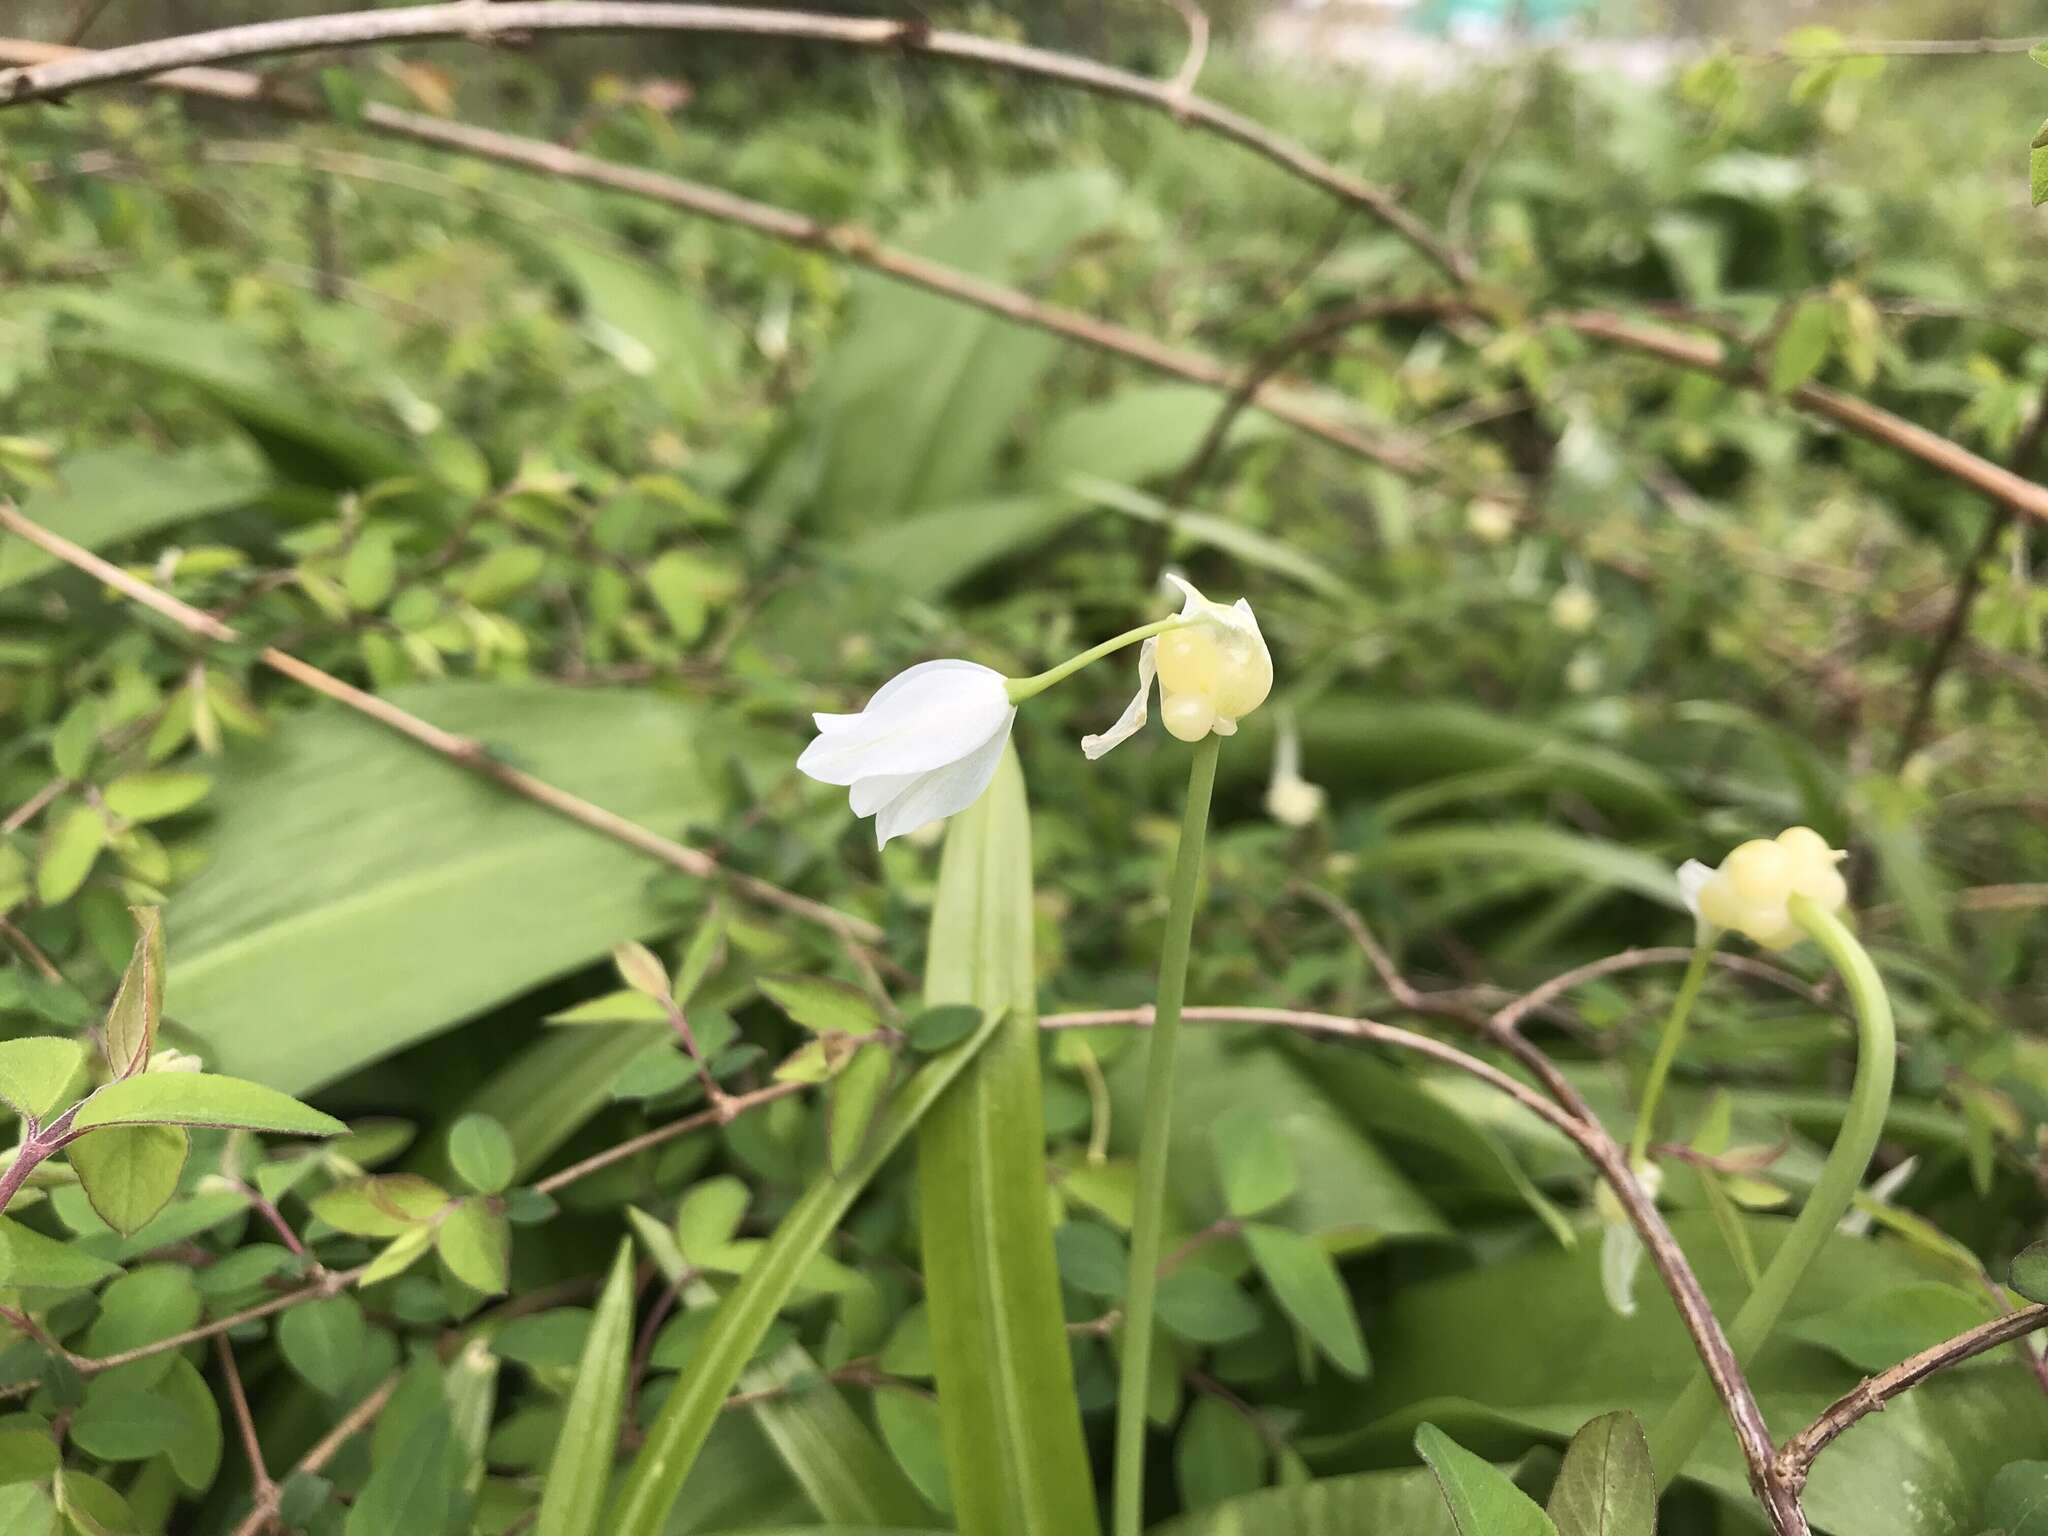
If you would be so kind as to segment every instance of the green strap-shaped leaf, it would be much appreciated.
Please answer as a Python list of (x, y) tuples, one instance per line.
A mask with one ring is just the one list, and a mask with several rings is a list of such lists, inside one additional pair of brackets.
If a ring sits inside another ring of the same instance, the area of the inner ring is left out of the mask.
[(76, 1130), (116, 1124), (171, 1124), (233, 1128), (317, 1136), (342, 1134), (345, 1124), (271, 1088), (240, 1079), (204, 1073), (163, 1072), (146, 1074), (106, 1085), (85, 1102), (72, 1123)]
[(1001, 1019), (997, 1038), (920, 1132), (920, 1227), (944, 1438), (960, 1530), (979, 1536), (1092, 1536), (1100, 1527), (1065, 1331), (1048, 1205), (1032, 940), (1033, 926), (1029, 824), (1022, 773), (1009, 749), (988, 792), (949, 826), (934, 914), (924, 996), (927, 1004), (972, 1004)]
[(1546, 1514), (1496, 1466), (1459, 1445), (1434, 1425), (1422, 1424), (1415, 1437), (1416, 1448), (1433, 1473), (1461, 1536), (1558, 1536), (1557, 1528)]
[(1548, 1513), (1562, 1536), (1654, 1536), (1656, 1528), (1657, 1483), (1645, 1432), (1633, 1414), (1623, 1411), (1602, 1415), (1588, 1422), (1573, 1436), (1549, 1499)]
[(727, 1397), (811, 1262), (866, 1185), (992, 1036), (999, 1021), (993, 1018), (954, 1050), (932, 1059), (905, 1084), (879, 1119), (857, 1159), (840, 1174), (822, 1174), (790, 1209), (714, 1316), (686, 1371), (670, 1394), (634, 1462), (606, 1528), (616, 1536), (658, 1536)]
[(762, 1399), (754, 1408), (754, 1418), (825, 1523), (839, 1533), (850, 1527), (921, 1528), (934, 1522), (933, 1512), (892, 1456), (835, 1386), (816, 1380), (819, 1369), (802, 1347), (792, 1344), (744, 1375), (740, 1386), (748, 1392), (787, 1388), (809, 1376), (815, 1384)]
[(635, 1292), (632, 1244), (623, 1240), (595, 1310), (547, 1478), (535, 1527), (536, 1536), (592, 1536), (599, 1524), (617, 1445), (632, 1343)]

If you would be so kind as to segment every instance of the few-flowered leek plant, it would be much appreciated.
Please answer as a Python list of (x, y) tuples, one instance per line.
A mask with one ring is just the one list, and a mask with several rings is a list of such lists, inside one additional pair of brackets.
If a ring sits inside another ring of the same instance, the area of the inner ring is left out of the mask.
[(857, 715), (817, 714), (818, 736), (799, 757), (799, 769), (822, 782), (848, 786), (854, 814), (875, 816), (879, 843), (966, 808), (988, 788), (1021, 704), (1102, 657), (1140, 642), (1138, 691), (1114, 725), (1081, 743), (1091, 761), (1132, 737), (1146, 724), (1153, 683), (1159, 684), (1161, 721), (1170, 735), (1195, 745), (1182, 831), (1171, 880), (1159, 982), (1148, 1051), (1123, 1325), (1113, 1495), (1115, 1536), (1136, 1536), (1142, 1527), (1144, 1444), (1156, 1282), (1163, 1244), (1166, 1167), (1176, 1051), (1204, 843), (1221, 739), (1264, 702), (1273, 685), (1273, 662), (1249, 603), (1216, 604), (1179, 576), (1166, 576), (1184, 599), (1181, 613), (1123, 633), (1031, 678), (1013, 679), (971, 661), (941, 660), (914, 666), (884, 685)]
[[(1766, 1339), (1800, 1279), (1854, 1201), (1888, 1113), (1896, 1056), (1893, 1016), (1881, 979), (1866, 951), (1838, 915), (1847, 905), (1848, 888), (1838, 866), (1845, 856), (1811, 828), (1794, 826), (1770, 840), (1753, 840), (1736, 847), (1716, 869), (1690, 860), (1677, 871), (1678, 886), (1697, 920), (1696, 947), (1651, 1064), (1630, 1148), (1632, 1167), (1653, 1168), (1646, 1156), (1663, 1088), (1716, 945), (1730, 931), (1777, 952), (1812, 938), (1841, 977), (1858, 1024), (1857, 1063), (1848, 1109), (1815, 1186), (1727, 1332), (1737, 1358), (1746, 1362)], [(1695, 1377), (1649, 1437), (1660, 1482), (1676, 1478), (1712, 1417), (1712, 1391), (1704, 1374)], [(1616, 1297), (1615, 1281), (1604, 1263), (1611, 1301)]]

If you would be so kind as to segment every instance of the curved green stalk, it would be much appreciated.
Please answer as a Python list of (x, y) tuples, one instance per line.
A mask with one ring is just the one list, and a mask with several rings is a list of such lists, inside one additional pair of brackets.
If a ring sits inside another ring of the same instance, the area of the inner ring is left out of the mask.
[[(1867, 952), (1841, 921), (1798, 895), (1789, 902), (1792, 918), (1819, 944), (1845, 983), (1858, 1024), (1858, 1057), (1848, 1111), (1808, 1200), (1727, 1333), (1737, 1359), (1746, 1363), (1767, 1338), (1800, 1279), (1853, 1202), (1882, 1133), (1892, 1090), (1896, 1053), (1893, 1014), (1881, 979)], [(1672, 1483), (1699, 1442), (1712, 1413), (1712, 1392), (1703, 1371), (1690, 1382), (1649, 1437), (1661, 1487)]]
[(1155, 1293), (1163, 1236), (1165, 1190), (1176, 1054), (1201, 865), (1221, 739), (1212, 733), (1195, 745), (1183, 823), (1172, 880), (1154, 1021), (1150, 1033), (1138, 1158), (1117, 1409), (1113, 1496), (1113, 1536), (1139, 1536), (1142, 1526), (1144, 1456)]
[(1639, 1168), (1645, 1161), (1664, 1087), (1685, 1034), (1691, 1012), (1705, 980), (1711, 956), (1719, 938), (1719, 930), (1703, 928), (1675, 998), (1645, 1082), (1635, 1128), (1628, 1150), (1631, 1169)]
[(1011, 704), (1019, 704), (1035, 696), (1097, 660), (1131, 644), (1156, 636), (1185, 622), (1176, 615), (1119, 634), (1042, 673), (1024, 678), (1007, 680), (1007, 691)]

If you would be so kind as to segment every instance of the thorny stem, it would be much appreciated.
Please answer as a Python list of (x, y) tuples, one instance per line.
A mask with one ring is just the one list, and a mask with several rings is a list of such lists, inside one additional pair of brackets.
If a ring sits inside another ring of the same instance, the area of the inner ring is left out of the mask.
[[(1857, 1062), (1848, 1111), (1808, 1200), (1727, 1332), (1738, 1361), (1748, 1361), (1767, 1338), (1797, 1284), (1853, 1202), (1882, 1133), (1891, 1095), (1896, 1053), (1893, 1015), (1883, 982), (1868, 954), (1844, 924), (1803, 896), (1794, 895), (1788, 908), (1795, 922), (1818, 943), (1844, 981), (1858, 1024)], [(1706, 1380), (1695, 1378), (1648, 1437), (1661, 1486), (1670, 1484), (1695, 1449), (1712, 1414)]]
[(1129, 645), (1153, 637), (1178, 626), (1183, 622), (1178, 615), (1126, 631), (1097, 645), (1044, 672), (1025, 678), (1007, 680), (1007, 690), (1011, 704), (1020, 704), (1062, 681), (1088, 665)]
[(1631, 1167), (1640, 1166), (1647, 1155), (1663, 1091), (1685, 1033), (1691, 1012), (1704, 983), (1719, 936), (1718, 930), (1703, 929), (1667, 1018), (1642, 1091), (1642, 1098), (1628, 1151)]
[(1171, 884), (1157, 1001), (1150, 1032), (1139, 1148), (1117, 1409), (1113, 1493), (1113, 1536), (1138, 1536), (1142, 1529), (1144, 1454), (1154, 1306), (1162, 1244), (1175, 1062), (1204, 847), (1221, 739), (1212, 734), (1195, 745), (1181, 834)]

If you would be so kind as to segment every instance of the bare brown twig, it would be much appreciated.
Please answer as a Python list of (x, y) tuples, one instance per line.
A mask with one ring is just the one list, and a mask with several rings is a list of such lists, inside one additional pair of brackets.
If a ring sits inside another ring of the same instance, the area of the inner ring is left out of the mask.
[[(871, 943), (882, 936), (874, 925), (750, 875), (727, 870), (709, 855), (675, 842), (492, 757), (480, 743), (450, 733), (274, 647), (264, 647), (256, 658), (266, 667), (369, 718), (442, 757), (562, 817), (600, 833), (697, 879), (722, 879), (751, 900)], [(21, 515), (12, 504), (0, 499), (0, 526), (99, 580), (199, 638), (218, 643), (241, 641), (240, 632)]]
[(509, 0), (483, 5), (459, 2), (264, 22), (191, 34), (0, 72), (0, 104), (57, 97), (84, 87), (139, 79), (186, 67), (383, 42), (441, 40), (487, 42), (514, 32), (696, 32), (817, 42), (951, 60), (1054, 81), (1158, 111), (1240, 145), (1382, 222), (1437, 267), (1462, 283), (1471, 276), (1466, 262), (1388, 192), (1352, 175), (1252, 119), (1177, 87), (1087, 59), (893, 18), (860, 18), (725, 6), (585, 0)]
[(1828, 1445), (1869, 1413), (1881, 1410), (1889, 1401), (1925, 1381), (1937, 1372), (2048, 1327), (2048, 1306), (2034, 1305), (2008, 1314), (1928, 1348), (1891, 1368), (1865, 1380), (1830, 1406), (1811, 1424), (1790, 1439), (1775, 1460), (1776, 1472), (1795, 1492), (1802, 1488), (1815, 1458)]
[[(402, 1378), (395, 1372), (369, 1393), (300, 1459), (291, 1475), (315, 1473), (329, 1463), (354, 1436), (368, 1427), (389, 1403)], [(273, 1483), (258, 1491), (252, 1510), (236, 1528), (232, 1536), (257, 1536), (275, 1519), (283, 1484)]]

